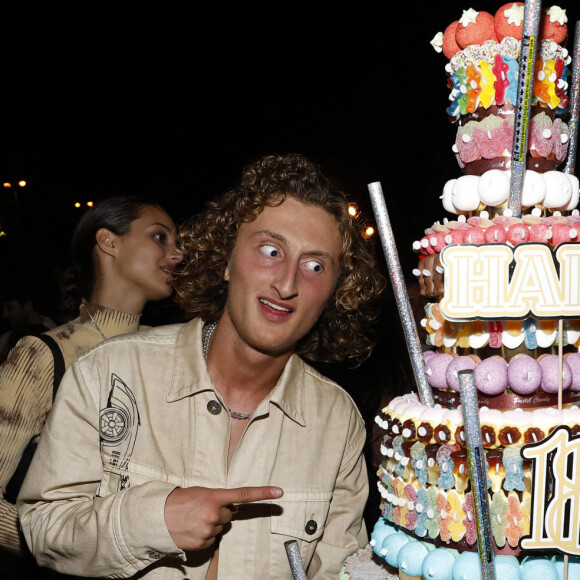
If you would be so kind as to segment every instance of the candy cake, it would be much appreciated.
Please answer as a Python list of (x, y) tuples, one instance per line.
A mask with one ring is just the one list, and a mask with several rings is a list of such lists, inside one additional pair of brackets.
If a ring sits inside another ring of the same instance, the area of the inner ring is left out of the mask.
[[(443, 185), (442, 207), (453, 216), (431, 225), (413, 246), (419, 257), (415, 274), (426, 302), (424, 319), (419, 322), (425, 339), (424, 372), (434, 400), (429, 406), (416, 392), (396, 397), (375, 418), (383, 433), (381, 449), (384, 459), (378, 472), (381, 515), (370, 537), (375, 560), (384, 559), (384, 568), (402, 577), (432, 580), (482, 578), (477, 538), (481, 531), (475, 517), (460, 396), (459, 371), (472, 369), (477, 391), (497, 579), (560, 578), (565, 564), (569, 578), (580, 578), (579, 517), (557, 499), (563, 479), (578, 496), (574, 475), (554, 459), (577, 445), (580, 428), (580, 297), (580, 246), (579, 183), (572, 171), (577, 124), (571, 122), (569, 87), (573, 67), (567, 47), (568, 28), (565, 11), (556, 6), (543, 7), (539, 30), (527, 131), (527, 153), (519, 213), (511, 210), (512, 160), (524, 18), (524, 3), (503, 4), (494, 14), (470, 9), (433, 39), (432, 45), (448, 59), (446, 70), (450, 94), (447, 115), (457, 128), (453, 151), (459, 164), (459, 175)], [(356, 565), (344, 576), (357, 580)], [(579, 458), (573, 454), (569, 465), (578, 464)]]

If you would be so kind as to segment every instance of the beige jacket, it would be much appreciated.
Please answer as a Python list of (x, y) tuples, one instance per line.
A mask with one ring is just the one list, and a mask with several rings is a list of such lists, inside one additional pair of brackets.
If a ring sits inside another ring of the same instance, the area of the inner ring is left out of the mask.
[(343, 560), (368, 541), (362, 515), (369, 488), (362, 450), (366, 432), (359, 411), (344, 391), (293, 355), (274, 390), (256, 409), (227, 468), (230, 417), (215, 401), (221, 399), (214, 389), (202, 357), (200, 320), (188, 323), (168, 326), (109, 340), (78, 359), (66, 373), (17, 503), (25, 538), (39, 563), (69, 574), (120, 578), (131, 576), (146, 568), (145, 578), (204, 579), (209, 562), (209, 552), (183, 552), (174, 545), (163, 520), (166, 496), (177, 486), (235, 487), (271, 485), (283, 488), (284, 498), (267, 503), (242, 505), (220, 542), (219, 579), (292, 578), (283, 542), (297, 538), (309, 579), (336, 579)]

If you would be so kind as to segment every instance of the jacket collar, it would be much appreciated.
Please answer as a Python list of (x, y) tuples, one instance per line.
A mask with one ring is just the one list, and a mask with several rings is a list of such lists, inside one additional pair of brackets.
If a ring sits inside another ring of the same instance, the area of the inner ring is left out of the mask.
[[(202, 335), (203, 321), (197, 318), (182, 325), (178, 331), (175, 344), (173, 370), (167, 397), (168, 402), (173, 402), (206, 390), (215, 390), (208, 372), (202, 350)], [(268, 398), (270, 403), (276, 405), (290, 418), (302, 426), (306, 426), (304, 409), (305, 399), (304, 394), (305, 384), (307, 380), (306, 365), (299, 356), (293, 355), (288, 361), (280, 378)]]

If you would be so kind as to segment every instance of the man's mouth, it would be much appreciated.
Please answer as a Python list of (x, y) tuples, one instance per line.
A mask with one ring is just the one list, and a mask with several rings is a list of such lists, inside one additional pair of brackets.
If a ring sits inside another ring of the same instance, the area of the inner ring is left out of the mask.
[(265, 299), (259, 299), (260, 302), (276, 310), (283, 312), (291, 312), (291, 310), (289, 309), (271, 302)]

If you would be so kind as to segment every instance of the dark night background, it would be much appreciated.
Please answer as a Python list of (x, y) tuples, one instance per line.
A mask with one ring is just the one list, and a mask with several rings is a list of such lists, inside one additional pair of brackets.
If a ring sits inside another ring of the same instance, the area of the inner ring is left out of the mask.
[[(408, 272), (413, 266), (412, 241), (422, 236), (423, 229), (445, 216), (439, 197), (445, 181), (460, 175), (451, 147), (456, 132), (447, 119), (446, 59), (429, 45), (433, 36), (471, 7), (494, 13), (503, 3), (475, 1), (396, 3), (315, 7), (315, 3), (286, 3), (259, 8), (248, 5), (177, 8), (169, 3), (130, 11), (102, 4), (80, 11), (23, 7), (25, 12), (5, 21), (2, 39), (2, 111), (0, 115), (0, 170), (4, 182), (25, 178), (29, 185), (19, 193), (17, 207), (10, 191), (0, 189), (0, 223), (9, 235), (0, 239), (1, 281), (24, 272), (37, 272), (40, 285), (47, 268), (59, 270), (66, 263), (69, 238), (80, 213), (72, 204), (119, 194), (142, 194), (158, 200), (178, 222), (201, 209), (204, 200), (231, 187), (247, 162), (265, 153), (299, 152), (320, 163), (359, 204), (370, 223), (373, 219), (366, 184), (381, 181), (402, 262)], [(408, 379), (409, 363), (393, 296), (387, 293), (378, 347), (371, 361), (357, 371), (335, 370), (333, 376), (348, 387), (369, 417), (375, 412), (381, 391)], [(580, 8), (577, 0), (563, 0), (571, 39)]]
[[(367, 183), (381, 181), (402, 260), (411, 255), (410, 245), (432, 221), (445, 216), (439, 197), (445, 181), (460, 174), (451, 149), (455, 129), (447, 122), (446, 58), (432, 49), (429, 40), (469, 7), (494, 13), (502, 2), (460, 2), (456, 0), (385, 8), (379, 16), (377, 8), (312, 9), (297, 3), (276, 13), (252, 7), (185, 10), (170, 8), (133, 11), (107, 10), (83, 13), (27, 12), (7, 27), (3, 40), (3, 105), (0, 117), (0, 169), (3, 181), (28, 180), (27, 188), (19, 192), (18, 205), (21, 237), (16, 235), (11, 193), (2, 191), (0, 222), (10, 236), (0, 239), (3, 265), (33, 267), (44, 261), (65, 260), (70, 235), (81, 210), (75, 210), (72, 204), (118, 194), (139, 193), (158, 199), (178, 222), (201, 209), (204, 200), (231, 187), (246, 162), (266, 153), (301, 152), (321, 164), (361, 206), (372, 222)], [(559, 3), (567, 9), (570, 32), (580, 14), (578, 3), (567, 0)]]

